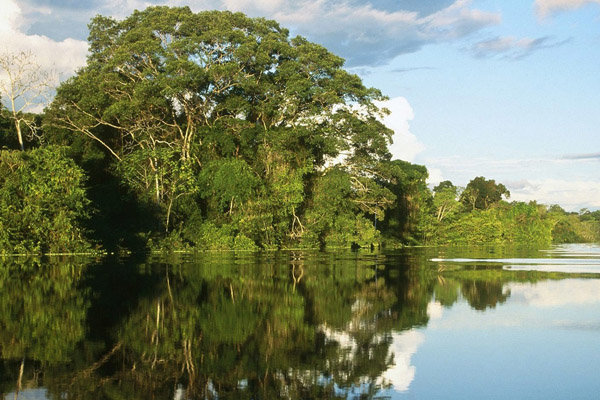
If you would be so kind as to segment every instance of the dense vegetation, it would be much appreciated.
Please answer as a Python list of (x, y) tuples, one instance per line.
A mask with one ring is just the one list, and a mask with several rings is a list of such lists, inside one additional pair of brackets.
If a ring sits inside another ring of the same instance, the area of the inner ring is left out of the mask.
[(463, 190), (445, 181), (431, 192), (426, 185), (427, 168), (391, 158), (388, 148), (392, 132), (379, 121), (387, 111), (375, 105), (386, 98), (376, 89), (365, 87), (358, 77), (343, 70), (343, 60), (302, 37), (291, 38), (276, 22), (227, 12), (192, 13), (188, 8), (151, 7), (119, 21), (97, 15), (90, 24), (90, 52), (86, 67), (58, 87), (56, 96), (43, 115), (23, 119), (36, 126), (22, 153), (19, 123), (5, 109), (0, 120), (0, 171), (0, 252), (79, 252), (102, 247), (105, 251), (163, 249), (244, 249), (311, 248), (414, 244), (451, 244), (499, 242), (538, 243), (599, 240), (600, 212), (567, 213), (556, 206), (505, 202), (509, 194), (504, 186), (477, 176)]

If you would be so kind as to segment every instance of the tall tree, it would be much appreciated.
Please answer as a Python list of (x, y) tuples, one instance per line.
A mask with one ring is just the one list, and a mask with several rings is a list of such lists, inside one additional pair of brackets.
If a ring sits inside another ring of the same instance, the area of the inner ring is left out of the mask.
[[(109, 153), (117, 164), (134, 160), (135, 168), (127, 168), (129, 184), (152, 197), (165, 210), (167, 226), (173, 200), (198, 191), (203, 198), (213, 194), (222, 180), (238, 181), (249, 173), (259, 179), (257, 184), (249, 184), (238, 193), (222, 193), (226, 198), (205, 205), (226, 212), (230, 222), (247, 214), (242, 227), (251, 220), (279, 231), (263, 240), (275, 241), (301, 226), (300, 213), (310, 178), (320, 174), (327, 162), (344, 152), (355, 176), (370, 178), (366, 168), (390, 157), (387, 147), (392, 132), (377, 120), (384, 112), (373, 103), (384, 98), (379, 91), (364, 86), (358, 77), (343, 70), (343, 60), (301, 37), (289, 38), (288, 31), (273, 21), (249, 18), (242, 14), (216, 11), (192, 13), (189, 8), (151, 7), (143, 11), (137, 11), (123, 21), (97, 16), (90, 24), (90, 52), (87, 65), (74, 77), (60, 86), (48, 114), (48, 124), (91, 138)], [(193, 183), (186, 177), (199, 176), (200, 171), (207, 168), (219, 172), (214, 178)], [(215, 162), (223, 161), (235, 167), (229, 171), (216, 166)], [(161, 179), (161, 171), (170, 170), (170, 179)], [(195, 173), (178, 176), (172, 175), (189, 169)], [(228, 176), (238, 171), (241, 177)]]
[(32, 136), (36, 135), (38, 128), (33, 117), (26, 113), (48, 102), (48, 93), (52, 86), (53, 79), (51, 74), (41, 68), (31, 51), (23, 51), (18, 53), (6, 53), (0, 54), (0, 96), (3, 100), (8, 110), (8, 116), (14, 123), (20, 148), (24, 151), (24, 143), (23, 135), (26, 131)]
[(458, 210), (460, 203), (457, 198), (459, 194), (459, 188), (453, 185), (450, 181), (446, 180), (437, 185), (433, 190), (434, 194), (433, 203), (435, 209), (437, 222), (441, 222), (445, 218), (454, 213)]
[(493, 179), (488, 180), (481, 176), (471, 180), (467, 185), (461, 196), (461, 201), (472, 209), (480, 209), (485, 210), (490, 208), (494, 204), (500, 202), (503, 196), (506, 198), (510, 198), (510, 193), (504, 185), (500, 183), (497, 184)]
[(431, 193), (426, 184), (428, 172), (426, 167), (401, 160), (395, 160), (388, 162), (384, 162), (379, 165), (381, 183), (397, 197), (394, 204), (386, 215), (381, 228), (389, 235), (405, 241), (415, 242), (418, 236), (422, 235), (422, 228), (421, 224), (425, 222), (424, 217), (430, 207), (431, 199)]

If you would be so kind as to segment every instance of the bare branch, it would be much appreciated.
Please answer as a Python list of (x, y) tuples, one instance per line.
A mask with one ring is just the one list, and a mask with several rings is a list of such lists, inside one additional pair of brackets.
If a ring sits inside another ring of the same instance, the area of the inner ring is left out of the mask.
[(30, 51), (23, 51), (19, 53), (6, 53), (0, 54), (0, 94), (8, 109), (16, 129), (21, 150), (24, 150), (23, 136), (22, 129), (27, 129), (30, 136), (37, 137), (38, 128), (32, 118), (26, 117), (24, 113), (30, 111), (35, 107), (44, 105), (48, 102), (50, 92), (53, 86), (53, 74), (43, 71), (40, 65), (36, 62), (35, 57)]

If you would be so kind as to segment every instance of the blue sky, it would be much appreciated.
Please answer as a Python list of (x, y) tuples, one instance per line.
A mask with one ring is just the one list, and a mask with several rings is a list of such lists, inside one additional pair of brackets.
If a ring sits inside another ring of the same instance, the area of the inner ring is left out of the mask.
[(131, 0), (0, 0), (0, 51), (14, 51), (27, 46), (38, 55), (40, 63), (59, 72), (63, 80), (85, 62), (87, 27), (90, 18), (97, 13), (122, 18), (151, 4), (188, 5), (195, 11), (206, 9), (226, 9), (274, 19), (291, 30), (325, 46), (347, 60), (346, 67), (362, 77), (366, 84), (380, 89), (391, 99), (386, 105), (393, 113), (386, 122), (396, 131), (391, 149), (396, 157), (428, 166), (431, 184), (448, 179), (462, 186), (478, 175), (505, 183), (515, 200), (536, 200), (546, 204), (557, 203), (569, 210), (600, 209), (600, 5), (600, 0), (307, 0), (179, 0), (157, 1)]

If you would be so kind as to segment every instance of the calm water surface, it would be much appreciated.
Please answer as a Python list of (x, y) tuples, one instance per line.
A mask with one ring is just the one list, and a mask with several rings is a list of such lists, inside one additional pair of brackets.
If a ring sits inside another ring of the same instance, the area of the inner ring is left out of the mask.
[(494, 248), (464, 249), (412, 249), (395, 252), (345, 252), (339, 253), (287, 252), (262, 254), (234, 253), (175, 257), (170, 259), (88, 260), (67, 259), (55, 260), (0, 259), (0, 397), (6, 399), (527, 399), (600, 399), (600, 245), (566, 245), (543, 250)]

